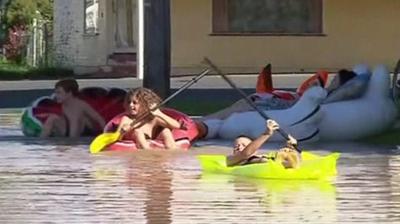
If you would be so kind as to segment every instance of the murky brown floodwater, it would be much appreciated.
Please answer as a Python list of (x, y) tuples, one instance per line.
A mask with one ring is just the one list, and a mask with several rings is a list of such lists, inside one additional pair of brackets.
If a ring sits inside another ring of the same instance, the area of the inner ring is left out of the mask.
[(279, 181), (247, 179), (221, 175), (202, 175), (195, 155), (205, 153), (229, 153), (228, 147), (209, 145), (197, 148), (187, 153), (160, 153), (143, 151), (138, 153), (105, 153), (91, 156), (88, 152), (89, 139), (76, 142), (62, 140), (46, 141), (22, 137), (16, 122), (16, 116), (0, 115), (0, 223), (207, 223), (352, 223), (400, 223), (400, 151), (395, 147), (381, 147), (354, 143), (316, 144), (306, 147), (324, 155), (331, 151), (343, 151), (338, 166), (339, 175), (333, 183), (313, 181)]

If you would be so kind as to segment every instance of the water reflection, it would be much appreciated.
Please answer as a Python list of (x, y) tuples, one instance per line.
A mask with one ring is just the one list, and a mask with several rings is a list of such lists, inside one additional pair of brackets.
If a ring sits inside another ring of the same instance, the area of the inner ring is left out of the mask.
[[(150, 223), (172, 223), (171, 203), (173, 191), (172, 188), (172, 181), (173, 177), (171, 172), (168, 168), (168, 164), (173, 160), (174, 154), (168, 153), (147, 151), (138, 153), (106, 153), (101, 156), (115, 157), (119, 164), (103, 164), (104, 160), (100, 163), (95, 165), (93, 176), (97, 181), (103, 181), (103, 188), (114, 187), (124, 188), (132, 194), (125, 196), (125, 200), (132, 200), (132, 206), (130, 214), (134, 214), (135, 223), (140, 220)], [(104, 195), (98, 195), (97, 201), (104, 201)]]
[(16, 125), (0, 122), (0, 223), (41, 223), (45, 222), (68, 223), (279, 223), (299, 223), (303, 222), (318, 223), (400, 223), (400, 150), (395, 146), (384, 147), (357, 143), (320, 143), (312, 145), (304, 145), (304, 148), (314, 149), (315, 153), (326, 154), (332, 151), (342, 152), (338, 165), (338, 177), (332, 182), (306, 181), (284, 181), (241, 178), (225, 175), (203, 175), (196, 157), (197, 154), (226, 154), (231, 151), (224, 145), (218, 146), (211, 144), (196, 148), (186, 153), (173, 152), (105, 153), (91, 156), (88, 152), (89, 139), (66, 140), (62, 139), (44, 140), (22, 137)]
[[(164, 153), (155, 152), (145, 159), (147, 160), (138, 161), (131, 158), (129, 165), (127, 176), (127, 182), (130, 187), (142, 189), (146, 194), (144, 209), (144, 214), (148, 223), (172, 223), (171, 215), (172, 187), (172, 173), (166, 168), (172, 156)], [(151, 169), (142, 169), (148, 167), (148, 164), (152, 164)]]
[(400, 220), (400, 211), (399, 213), (400, 205), (400, 149), (396, 149), (396, 155), (390, 157), (389, 162), (389, 170), (388, 170), (390, 177), (390, 184), (391, 188), (390, 192), (389, 201), (393, 201), (395, 205), (397, 204), (397, 206), (393, 206), (391, 209), (390, 214), (391, 216), (393, 213), (393, 219), (398, 220)]
[(339, 164), (339, 171), (341, 174), (338, 178), (337, 184), (338, 190), (338, 196), (337, 201), (339, 209), (340, 221), (345, 222), (356, 221), (366, 223), (399, 222), (400, 218), (399, 213), (395, 211), (400, 209), (400, 201), (393, 198), (393, 194), (399, 194), (391, 188), (398, 185), (400, 181), (393, 181), (392, 177), (391, 170), (399, 170), (399, 164), (391, 162), (397, 155), (393, 153), (391, 147), (386, 147), (370, 146), (371, 149), (364, 148), (363, 150), (352, 150), (343, 157)]
[(201, 180), (202, 190), (211, 194), (219, 195), (219, 205), (223, 202), (228, 211), (221, 211), (222, 213), (227, 212), (239, 215), (232, 217), (231, 222), (236, 218), (245, 216), (247, 220), (251, 220), (255, 222), (260, 222), (267, 220), (271, 223), (276, 223), (280, 222), (287, 223), (295, 223), (300, 221), (315, 223), (336, 223), (336, 188), (331, 182), (319, 181), (271, 180), (253, 179), (223, 175), (202, 175)]

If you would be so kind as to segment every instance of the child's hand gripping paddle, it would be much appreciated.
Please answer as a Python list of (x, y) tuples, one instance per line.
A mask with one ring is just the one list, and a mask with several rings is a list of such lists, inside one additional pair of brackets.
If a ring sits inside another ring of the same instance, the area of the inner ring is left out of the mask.
[[(266, 120), (270, 119), (265, 113), (254, 104), (254, 102), (249, 99), (244, 92), (240, 89), (215, 65), (207, 58), (204, 58), (204, 62), (216, 72), (233, 88), (238, 91), (243, 98), (244, 99), (245, 99), (248, 104), (253, 108)], [(285, 131), (280, 128), (276, 131), (281, 134), (281, 136), (285, 138), (286, 140), (290, 140), (289, 136)], [(294, 148), (300, 153), (301, 153), (301, 150), (296, 146), (298, 145), (293, 144)]]
[[(90, 145), (90, 153), (97, 153), (104, 149), (107, 146), (119, 140), (123, 134), (119, 131), (111, 133), (103, 133), (98, 136), (94, 139)], [(130, 126), (132, 128), (148, 116), (151, 111), (154, 111), (158, 109), (162, 106), (164, 105), (174, 97), (195, 83), (207, 74), (209, 73), (209, 72), (208, 68), (193, 78), (185, 84), (174, 93), (164, 100), (161, 103), (144, 114), (143, 114), (136, 119), (136, 121), (131, 123)]]

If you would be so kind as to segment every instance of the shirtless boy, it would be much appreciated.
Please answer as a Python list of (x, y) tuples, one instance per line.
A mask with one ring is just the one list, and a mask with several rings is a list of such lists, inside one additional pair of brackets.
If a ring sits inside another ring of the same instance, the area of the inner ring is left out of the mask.
[(85, 135), (94, 135), (101, 132), (101, 130), (105, 125), (105, 121), (99, 113), (94, 110), (91, 106), (84, 101), (78, 98), (77, 95), (79, 90), (79, 86), (76, 80), (72, 79), (59, 80), (55, 85), (55, 95), (57, 102), (62, 105), (62, 115), (51, 114), (44, 124), (40, 137), (58, 136), (73, 137), (77, 137)]

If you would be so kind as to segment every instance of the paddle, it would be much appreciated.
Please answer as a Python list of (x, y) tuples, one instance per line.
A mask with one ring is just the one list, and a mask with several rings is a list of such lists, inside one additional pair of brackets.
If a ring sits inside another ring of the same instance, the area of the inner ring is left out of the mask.
[[(240, 89), (214, 64), (206, 57), (205, 56), (204, 61), (207, 64), (223, 78), (230, 86), (239, 92), (241, 96), (245, 99), (248, 104), (252, 107), (266, 120), (270, 119), (263, 111), (256, 106), (254, 102), (250, 100), (244, 92)], [(287, 140), (289, 140), (289, 136), (288, 135), (285, 131), (280, 128), (277, 130), (281, 135), (283, 137)], [(295, 149), (300, 153), (301, 153), (301, 150), (296, 146), (298, 145), (294, 145)]]
[[(195, 83), (207, 74), (209, 73), (209, 69), (206, 69), (193, 78), (182, 86), (174, 93), (164, 100), (150, 111), (145, 113), (138, 117), (135, 121), (130, 124), (130, 127), (133, 127), (147, 117), (151, 111), (154, 111), (158, 109), (169, 101), (181, 92), (183, 91)], [(118, 132), (108, 133), (103, 133), (98, 136), (94, 139), (90, 145), (90, 152), (93, 153), (97, 153), (104, 149), (107, 146), (119, 140), (122, 134), (121, 132), (117, 131)]]

